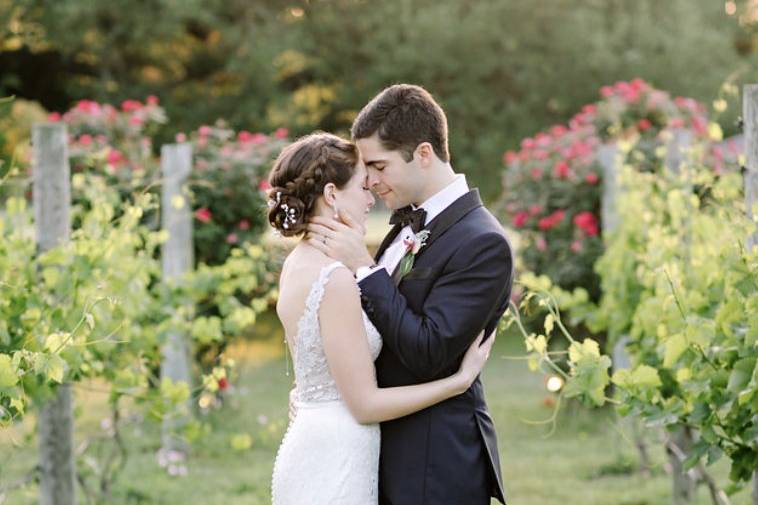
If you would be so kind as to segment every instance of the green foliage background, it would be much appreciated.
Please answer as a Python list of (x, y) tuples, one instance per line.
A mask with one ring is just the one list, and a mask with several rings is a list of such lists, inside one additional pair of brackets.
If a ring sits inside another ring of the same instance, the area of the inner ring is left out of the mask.
[[(754, 25), (739, 20), (746, 1), (738, 1), (736, 15), (726, 15), (724, 2), (709, 0), (563, 0), (528, 2), (513, 0), (388, 0), (380, 2), (361, 0), (269, 0), (262, 2), (215, 0), (97, 0), (0, 0), (0, 93), (39, 101), (50, 110), (65, 110), (74, 100), (85, 98), (111, 103), (157, 94), (172, 120), (159, 137), (170, 141), (175, 133), (225, 117), (234, 129), (270, 131), (286, 125), (294, 136), (317, 128), (344, 133), (363, 104), (386, 85), (402, 81), (420, 83), (432, 91), (448, 111), (455, 168), (465, 171), (490, 201), (498, 195), (502, 153), (524, 137), (570, 117), (584, 104), (595, 100), (599, 86), (640, 76), (660, 89), (710, 102), (724, 79), (737, 72), (736, 84), (758, 80), (758, 38)], [(736, 111), (723, 117), (725, 135), (733, 134)]]

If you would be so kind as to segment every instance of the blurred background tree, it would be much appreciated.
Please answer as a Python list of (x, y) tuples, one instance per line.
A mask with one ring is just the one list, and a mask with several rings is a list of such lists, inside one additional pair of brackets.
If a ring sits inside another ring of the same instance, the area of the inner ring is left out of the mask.
[[(401, 81), (423, 84), (434, 93), (448, 112), (454, 165), (465, 172), (490, 202), (498, 196), (500, 185), (492, 183), (502, 170), (502, 152), (550, 124), (564, 122), (584, 104), (594, 100), (600, 85), (640, 77), (661, 89), (710, 102), (727, 75), (738, 85), (758, 78), (758, 7), (754, 1), (672, 0), (553, 0), (549, 2), (523, 2), (515, 0), (393, 0), (370, 2), (363, 0), (268, 0), (260, 3), (237, 0), (110, 0), (0, 0), (0, 94), (36, 101), (49, 110), (61, 111), (83, 98), (113, 103), (157, 94), (172, 121), (159, 133), (157, 142), (224, 117), (234, 129), (271, 131), (285, 125), (295, 136), (317, 128), (345, 133), (360, 107), (384, 86)], [(726, 136), (735, 132), (736, 107), (728, 108), (734, 112), (720, 117)]]

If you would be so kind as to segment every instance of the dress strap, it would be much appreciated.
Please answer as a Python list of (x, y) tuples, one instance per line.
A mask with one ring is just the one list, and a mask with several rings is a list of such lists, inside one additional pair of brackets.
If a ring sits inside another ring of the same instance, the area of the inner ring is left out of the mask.
[(330, 274), (339, 267), (344, 267), (343, 263), (337, 261), (322, 268), (318, 278), (312, 287), (307, 299), (306, 306), (306, 313), (315, 314), (317, 313), (324, 293), (325, 287), (328, 282)]

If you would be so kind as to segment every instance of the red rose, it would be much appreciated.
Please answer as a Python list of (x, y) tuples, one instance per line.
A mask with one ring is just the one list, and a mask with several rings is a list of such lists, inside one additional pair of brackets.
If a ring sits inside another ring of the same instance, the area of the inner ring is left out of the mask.
[(585, 177), (585, 181), (590, 184), (594, 185), (598, 182), (599, 178), (594, 172), (589, 172)]
[(516, 228), (520, 228), (524, 226), (527, 221), (530, 215), (526, 212), (522, 211), (517, 213), (516, 213), (512, 220), (513, 224)]
[(640, 120), (639, 120), (637, 124), (637, 126), (640, 131), (644, 131), (648, 130), (652, 126), (651, 122), (648, 119), (644, 118)]
[(250, 222), (246, 219), (242, 219), (238, 224), (238, 228), (241, 230), (249, 230), (250, 226)]
[(159, 99), (158, 97), (154, 95), (149, 95), (146, 100), (147, 104), (152, 105), (158, 105), (159, 101)]
[(538, 227), (542, 230), (548, 230), (552, 228), (562, 221), (565, 215), (565, 210), (560, 209), (547, 216), (540, 219), (538, 223)]
[(207, 208), (203, 207), (204, 208), (197, 209), (194, 214), (196, 219), (204, 223), (209, 223), (212, 219), (212, 215), (211, 211)]
[(577, 214), (574, 218), (574, 224), (585, 232), (589, 236), (594, 236), (598, 235), (599, 231), (597, 218), (594, 214), (588, 211), (584, 211)]
[(53, 122), (57, 122), (61, 120), (61, 114), (57, 112), (53, 112), (48, 115), (48, 121)]
[(226, 378), (222, 378), (218, 380), (218, 384), (219, 390), (223, 391), (227, 389), (228, 387), (228, 382)]

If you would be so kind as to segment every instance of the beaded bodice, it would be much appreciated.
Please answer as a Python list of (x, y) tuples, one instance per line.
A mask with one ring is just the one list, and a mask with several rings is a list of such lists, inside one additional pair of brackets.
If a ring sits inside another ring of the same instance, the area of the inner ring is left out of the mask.
[[(313, 285), (306, 300), (305, 309), (298, 323), (296, 336), (292, 341), (293, 358), (296, 387), (296, 400), (304, 402), (316, 402), (340, 400), (341, 397), (329, 369), (321, 338), (318, 311), (330, 274), (337, 268), (345, 266), (340, 262), (336, 262), (322, 268), (318, 278)], [(365, 313), (362, 313), (371, 355), (374, 360), (378, 357), (382, 347), (382, 340), (378, 331), (370, 321)]]

